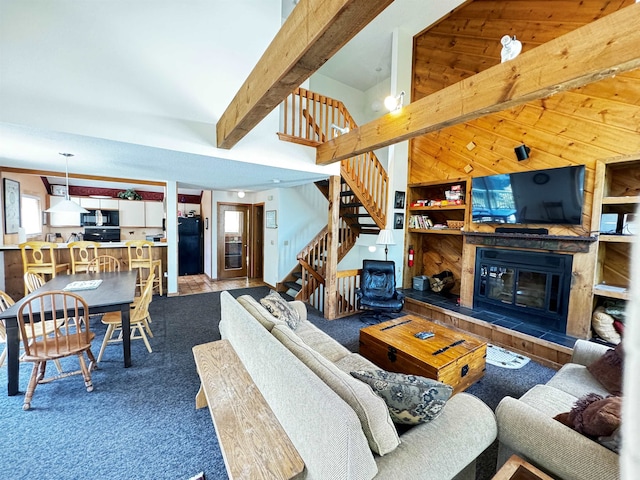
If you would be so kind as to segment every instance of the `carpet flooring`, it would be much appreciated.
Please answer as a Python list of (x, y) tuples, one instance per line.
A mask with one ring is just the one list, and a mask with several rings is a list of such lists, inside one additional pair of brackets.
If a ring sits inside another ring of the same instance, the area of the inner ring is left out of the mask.
[[(22, 411), (23, 394), (12, 397), (0, 393), (0, 421), (4, 429), (0, 439), (0, 468), (2, 478), (52, 480), (81, 479), (161, 479), (186, 480), (203, 471), (208, 479), (227, 479), (208, 409), (195, 410), (194, 401), (199, 382), (191, 351), (191, 346), (219, 339), (218, 323), (220, 314), (219, 292), (179, 297), (155, 297), (150, 307), (154, 337), (150, 341), (154, 352), (149, 354), (140, 340), (132, 342), (133, 367), (123, 369), (121, 344), (108, 346), (98, 370), (93, 373), (94, 392), (86, 392), (81, 377), (77, 376), (38, 386), (32, 401), (32, 411)], [(508, 370), (488, 365), (485, 377), (467, 390), (494, 408), (504, 395), (519, 396), (534, 384), (546, 382), (555, 372), (532, 362), (518, 370)], [(311, 308), (308, 319), (353, 351), (357, 351), (359, 330), (363, 325), (358, 316), (327, 322)], [(495, 444), (479, 458), (477, 480), (489, 480), (495, 471)], [(97, 355), (106, 327), (97, 320), (91, 325), (96, 334), (93, 351)], [(248, 293), (259, 299), (269, 292), (266, 287), (230, 291), (235, 297)], [(32, 365), (22, 364), (20, 370), (20, 391), (25, 392)], [(5, 389), (7, 366), (0, 369), (0, 388)], [(67, 369), (76, 368), (77, 360), (69, 358), (62, 363)]]

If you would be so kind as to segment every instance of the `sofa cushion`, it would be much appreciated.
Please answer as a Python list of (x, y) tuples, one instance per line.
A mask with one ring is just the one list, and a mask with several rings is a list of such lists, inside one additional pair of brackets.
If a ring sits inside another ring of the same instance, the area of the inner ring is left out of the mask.
[(599, 381), (610, 394), (618, 396), (622, 395), (622, 381), (623, 359), (624, 354), (621, 342), (613, 349), (609, 350), (597, 360), (587, 366), (587, 369), (595, 379)]
[(573, 363), (567, 363), (545, 384), (570, 394), (573, 398), (578, 398), (590, 393), (598, 393), (602, 395), (607, 395), (608, 393), (604, 387), (590, 374), (585, 366)]
[(260, 303), (275, 317), (285, 321), (288, 326), (293, 330), (295, 330), (300, 322), (300, 317), (297, 311), (289, 306), (287, 301), (278, 294), (278, 292), (271, 290), (269, 294), (260, 300)]
[(297, 335), (287, 327), (277, 325), (272, 329), (272, 334), (347, 403), (351, 406), (361, 422), (362, 429), (369, 443), (371, 450), (380, 455), (384, 455), (394, 450), (401, 443), (384, 401), (372, 391), (370, 387), (352, 377), (339, 369), (323, 356), (316, 352)]
[(238, 303), (246, 310), (269, 331), (277, 324), (285, 324), (284, 320), (279, 319), (275, 317), (253, 297), (249, 295), (244, 295), (237, 298)]
[(296, 333), (307, 345), (333, 363), (350, 354), (349, 350), (329, 335), (321, 330), (312, 323), (308, 321), (303, 323), (296, 329)]
[(438, 381), (423, 377), (390, 372), (382, 370), (375, 370), (371, 371), (352, 371), (351, 375), (371, 386), (375, 392), (383, 398), (387, 405), (393, 421), (400, 424), (414, 425), (431, 421), (439, 415), (453, 391), (452, 387)]

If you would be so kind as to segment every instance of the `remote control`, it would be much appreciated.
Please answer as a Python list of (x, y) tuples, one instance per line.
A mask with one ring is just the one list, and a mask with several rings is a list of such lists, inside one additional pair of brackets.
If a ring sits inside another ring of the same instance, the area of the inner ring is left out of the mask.
[(423, 340), (426, 339), (430, 338), (434, 336), (434, 332), (422, 331), (415, 334), (415, 337)]

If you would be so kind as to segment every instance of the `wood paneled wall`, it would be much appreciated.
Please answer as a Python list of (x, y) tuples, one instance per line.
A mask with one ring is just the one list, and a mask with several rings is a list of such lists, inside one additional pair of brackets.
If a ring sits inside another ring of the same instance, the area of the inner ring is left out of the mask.
[[(412, 140), (410, 150), (409, 183), (427, 182), (467, 176), (478, 176), (581, 164), (587, 166), (585, 205), (582, 227), (564, 228), (556, 227), (549, 233), (583, 235), (589, 234), (595, 164), (596, 160), (640, 151), (640, 71), (636, 70), (580, 88), (441, 130)], [(524, 52), (596, 19), (632, 4), (634, 0), (475, 0), (456, 11), (436, 25), (415, 37), (412, 100), (416, 100), (499, 63), (502, 36), (508, 34), (522, 41)], [(518, 163), (513, 148), (525, 142), (531, 149), (530, 159)], [(467, 147), (471, 141), (476, 146), (471, 150)], [(484, 226), (477, 230), (492, 228)]]

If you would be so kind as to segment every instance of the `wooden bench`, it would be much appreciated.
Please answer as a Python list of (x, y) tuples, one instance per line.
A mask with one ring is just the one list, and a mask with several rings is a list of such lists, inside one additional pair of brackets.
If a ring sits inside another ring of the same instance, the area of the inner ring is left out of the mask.
[(194, 346), (193, 350), (196, 366), (202, 384), (196, 396), (196, 409), (202, 408), (208, 405), (227, 470), (230, 479), (288, 479), (300, 477), (304, 469), (304, 462), (240, 360), (230, 343), (226, 339)]

